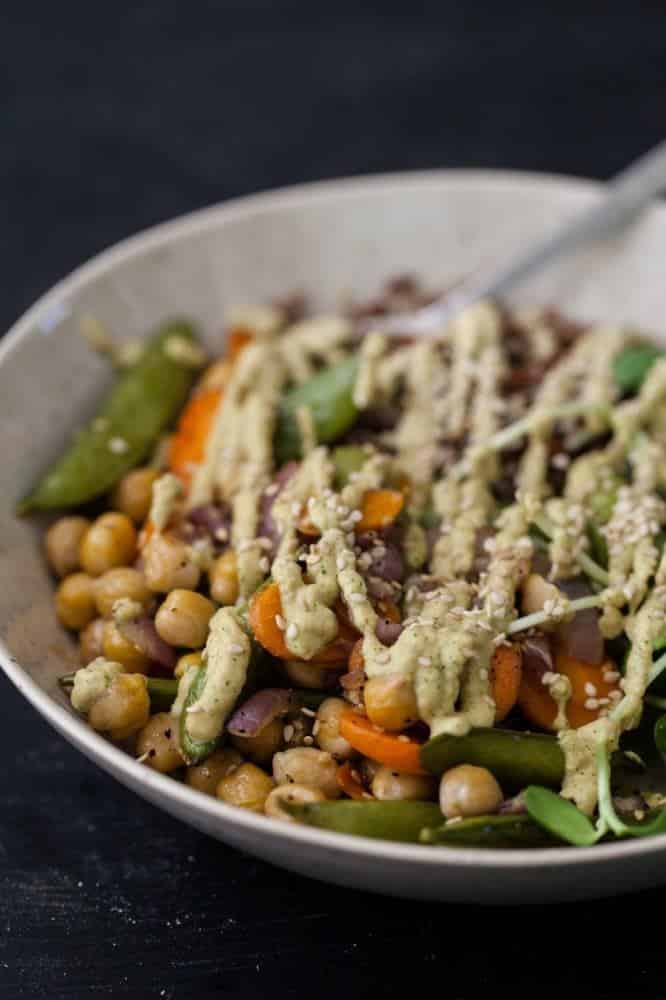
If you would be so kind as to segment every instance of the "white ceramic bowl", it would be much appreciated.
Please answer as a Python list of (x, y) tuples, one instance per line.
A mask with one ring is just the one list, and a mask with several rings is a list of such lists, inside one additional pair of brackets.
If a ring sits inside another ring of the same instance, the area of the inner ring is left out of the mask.
[[(191, 215), (129, 239), (85, 265), (43, 297), (12, 329), (0, 346), (0, 446), (3, 458), (0, 509), (0, 623), (2, 664), (9, 677), (32, 704), (67, 740), (137, 793), (198, 829), (255, 855), (316, 878), (400, 896), (497, 903), (562, 900), (609, 894), (666, 882), (666, 837), (578, 849), (490, 851), (412, 846), (341, 836), (271, 820), (235, 809), (147, 769), (97, 735), (70, 711), (57, 688), (56, 677), (77, 664), (73, 646), (54, 620), (51, 584), (40, 550), (40, 521), (18, 521), (13, 505), (58, 452), (72, 429), (93, 411), (107, 380), (106, 366), (89, 352), (77, 333), (77, 318), (90, 311), (117, 333), (136, 337), (170, 314), (193, 316), (213, 347), (219, 349), (223, 310), (231, 303), (262, 300), (300, 286), (312, 294), (317, 305), (333, 305), (341, 292), (372, 293), (384, 277), (410, 269), (436, 285), (449, 283), (495, 255), (505, 255), (600, 197), (599, 185), (573, 179), (512, 173), (447, 171), (331, 182), (250, 197)], [(634, 322), (666, 340), (666, 207), (656, 206), (616, 243), (556, 269), (529, 287), (529, 301), (555, 303), (572, 316)]]

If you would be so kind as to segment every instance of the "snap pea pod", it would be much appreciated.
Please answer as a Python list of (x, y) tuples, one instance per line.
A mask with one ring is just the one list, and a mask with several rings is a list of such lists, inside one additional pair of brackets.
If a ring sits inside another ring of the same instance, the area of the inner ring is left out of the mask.
[(613, 362), (613, 374), (618, 387), (624, 392), (634, 392), (638, 390), (655, 361), (662, 355), (663, 351), (651, 344), (634, 344), (623, 349), (615, 358)]
[(193, 327), (186, 321), (176, 320), (162, 326), (148, 342), (137, 363), (117, 380), (94, 419), (76, 435), (66, 452), (50, 469), (33, 492), (18, 504), (18, 513), (24, 514), (32, 511), (74, 507), (85, 503), (105, 493), (126, 473), (144, 459), (162, 432), (172, 421), (184, 403), (197, 370), (189, 360), (183, 360), (177, 350), (170, 350), (170, 344), (191, 343), (197, 339)]
[(379, 839), (416, 843), (423, 828), (442, 822), (442, 815), (438, 806), (431, 802), (409, 801), (354, 801), (350, 800), (300, 804), (285, 804), (284, 808), (296, 819), (309, 825), (336, 832)]
[(334, 441), (347, 431), (357, 419), (358, 411), (352, 396), (358, 373), (359, 363), (358, 358), (350, 357), (336, 365), (322, 370), (310, 379), (287, 393), (281, 403), (274, 440), (274, 451), (279, 464), (302, 456), (302, 439), (297, 417), (298, 410), (302, 407), (309, 408), (313, 419), (317, 442), (326, 444)]
[(196, 740), (189, 734), (187, 726), (187, 709), (196, 702), (203, 692), (206, 682), (207, 668), (205, 663), (198, 668), (189, 687), (179, 721), (179, 742), (182, 755), (188, 765), (198, 764), (213, 753), (219, 741), (222, 731), (213, 739), (204, 741)]
[(556, 738), (543, 734), (525, 733), (501, 729), (479, 728), (470, 731), (465, 737), (442, 734), (427, 742), (421, 750), (421, 763), (429, 771), (438, 775), (459, 764), (469, 764), (484, 767), (491, 771), (502, 785), (519, 788), (532, 784), (560, 787), (564, 774), (564, 756)]
[[(177, 694), (178, 681), (174, 678), (155, 678), (147, 677), (146, 681), (152, 712), (169, 711)], [(73, 687), (75, 674), (69, 674), (59, 678), (59, 683), (67, 692)]]
[(470, 818), (456, 822), (423, 829), (420, 836), (420, 842), (425, 844), (478, 847), (483, 848), (514, 848), (544, 846), (555, 843), (553, 839), (527, 815), (489, 815)]

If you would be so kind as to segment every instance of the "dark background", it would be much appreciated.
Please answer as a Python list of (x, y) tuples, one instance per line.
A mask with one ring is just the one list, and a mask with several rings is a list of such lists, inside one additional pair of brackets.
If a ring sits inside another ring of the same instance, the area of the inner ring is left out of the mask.
[[(540, 4), (538, 0), (384, 3), (253, 0), (140, 0), (108, 4), (1, 0), (0, 19), (0, 330), (4, 330), (43, 290), (90, 255), (142, 227), (218, 200), (275, 185), (345, 174), (435, 166), (508, 166), (606, 177), (666, 132), (666, 15), (663, 2)], [(2, 679), (0, 692), (0, 997), (210, 997), (384, 996), (431, 991), (459, 1000), (505, 991), (542, 997), (664, 997), (662, 924), (647, 913), (660, 900), (657, 892), (602, 903), (512, 910), (409, 903), (354, 893), (282, 873), (193, 833), (115, 784), (57, 737)]]

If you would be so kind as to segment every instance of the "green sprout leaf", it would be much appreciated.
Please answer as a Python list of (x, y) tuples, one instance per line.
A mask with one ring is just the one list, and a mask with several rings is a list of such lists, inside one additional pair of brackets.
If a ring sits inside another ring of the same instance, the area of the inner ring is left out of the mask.
[(613, 372), (616, 383), (622, 392), (634, 392), (638, 390), (643, 382), (654, 362), (664, 353), (652, 344), (636, 344), (626, 348), (615, 357), (613, 364)]
[(525, 804), (528, 812), (532, 819), (548, 832), (575, 846), (589, 846), (597, 842), (600, 835), (590, 820), (571, 802), (547, 788), (532, 785), (528, 787), (525, 793)]

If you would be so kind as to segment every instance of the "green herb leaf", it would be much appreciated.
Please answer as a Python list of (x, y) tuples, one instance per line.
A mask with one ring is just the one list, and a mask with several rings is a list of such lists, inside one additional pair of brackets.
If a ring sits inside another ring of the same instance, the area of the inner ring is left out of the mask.
[(591, 821), (572, 803), (549, 789), (538, 786), (529, 786), (525, 793), (525, 804), (530, 817), (551, 834), (576, 846), (589, 846), (597, 842), (599, 835)]
[(652, 344), (636, 344), (626, 348), (615, 357), (613, 364), (613, 374), (618, 387), (624, 392), (634, 392), (639, 389), (653, 364), (664, 353)]
[(658, 751), (666, 758), (666, 715), (662, 715), (654, 724), (654, 741)]

